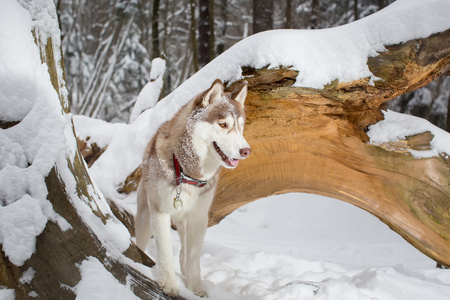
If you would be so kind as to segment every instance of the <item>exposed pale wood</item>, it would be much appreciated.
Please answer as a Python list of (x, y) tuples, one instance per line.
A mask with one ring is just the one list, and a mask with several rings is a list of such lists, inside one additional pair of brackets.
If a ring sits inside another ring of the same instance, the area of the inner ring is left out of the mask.
[(77, 144), (78, 148), (87, 164), (90, 168), (94, 162), (99, 158), (104, 151), (106, 151), (107, 147), (101, 148), (95, 142), (93, 143), (89, 143), (89, 136), (87, 140), (79, 139), (77, 139)]

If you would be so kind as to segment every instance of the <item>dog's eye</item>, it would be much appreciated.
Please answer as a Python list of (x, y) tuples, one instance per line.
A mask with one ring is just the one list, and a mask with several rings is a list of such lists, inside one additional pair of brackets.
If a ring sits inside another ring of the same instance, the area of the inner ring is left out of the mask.
[(228, 128), (227, 123), (218, 123), (221, 128), (227, 128), (227, 126)]

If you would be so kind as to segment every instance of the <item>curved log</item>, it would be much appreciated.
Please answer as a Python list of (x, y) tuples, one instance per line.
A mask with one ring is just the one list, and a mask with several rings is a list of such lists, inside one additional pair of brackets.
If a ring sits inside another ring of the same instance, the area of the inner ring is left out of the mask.
[[(367, 127), (383, 119), (382, 109), (388, 100), (426, 85), (435, 78), (444, 74), (449, 75), (450, 67), (450, 29), (429, 37), (385, 47), (389, 50), (367, 60), (371, 72), (381, 79), (371, 84), (368, 77), (350, 82), (333, 82), (321, 89), (292, 87), (298, 72), (282, 66), (278, 69), (259, 69), (243, 68), (243, 74), (248, 83), (249, 90), (246, 102), (247, 120), (245, 135), (254, 152), (234, 170), (223, 170), (214, 202), (210, 211), (210, 226), (217, 224), (231, 212), (243, 205), (263, 197), (290, 192), (314, 193), (339, 199), (355, 205), (373, 214), (417, 248), (443, 266), (450, 266), (450, 162), (447, 154), (426, 159), (415, 159), (404, 149), (426, 150), (433, 136), (426, 132), (399, 142), (376, 146), (368, 143)], [(128, 193), (135, 191), (140, 178), (140, 166), (119, 187), (119, 192)], [(133, 228), (132, 219), (129, 215), (117, 215), (129, 228)], [(240, 82), (231, 83), (228, 90), (233, 90)]]
[(225, 170), (221, 173), (218, 190), (210, 212), (210, 225), (216, 224), (227, 215), (242, 205), (263, 197), (290, 192), (314, 193), (339, 199), (355, 205), (375, 215), (419, 250), (443, 265), (450, 266), (450, 162), (447, 155), (425, 159), (415, 159), (403, 150), (407, 146), (419, 149), (427, 146), (432, 136), (425, 133), (404, 141), (401, 148), (394, 145), (376, 146), (370, 145), (365, 131), (370, 124), (374, 124), (383, 118), (382, 109), (386, 101), (425, 85), (438, 76), (448, 71), (450, 63), (450, 30), (426, 38), (388, 47), (388, 51), (367, 60), (371, 72), (382, 79), (371, 85), (368, 78), (346, 83), (333, 82), (321, 90), (308, 88), (292, 87), (297, 72), (284, 67), (277, 70), (245, 70), (244, 75), (249, 83), (249, 90), (246, 102), (247, 120), (245, 135), (252, 148), (252, 155), (233, 171)]

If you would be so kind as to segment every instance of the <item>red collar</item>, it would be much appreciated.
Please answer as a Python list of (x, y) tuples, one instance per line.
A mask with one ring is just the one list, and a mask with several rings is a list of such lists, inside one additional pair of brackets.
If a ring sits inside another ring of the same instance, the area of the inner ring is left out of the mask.
[(184, 174), (181, 167), (179, 162), (176, 157), (174, 153), (173, 155), (173, 159), (176, 176), (176, 186), (178, 186), (182, 184), (180, 183), (185, 183), (199, 187), (204, 187), (207, 183), (207, 181), (205, 181), (194, 179)]

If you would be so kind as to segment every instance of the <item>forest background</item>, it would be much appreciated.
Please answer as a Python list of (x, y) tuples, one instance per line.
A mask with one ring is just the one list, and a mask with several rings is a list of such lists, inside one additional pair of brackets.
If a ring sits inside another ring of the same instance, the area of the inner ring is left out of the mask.
[[(168, 94), (201, 68), (234, 44), (252, 34), (271, 29), (322, 29), (343, 25), (376, 12), (396, 0), (283, 0), (279, 1), (265, 0), (246, 1), (242, 0), (102, 0), (98, 1), (80, 0), (57, 0), (56, 4), (59, 15), (67, 82), (72, 112), (112, 122), (122, 122), (127, 123), (139, 93), (149, 80), (153, 59), (161, 57), (167, 62), (164, 77), (164, 85), (160, 98)], [(425, 87), (390, 101), (387, 108), (421, 117), (450, 132), (450, 113), (448, 109), (450, 98), (450, 78), (442, 76)]]

